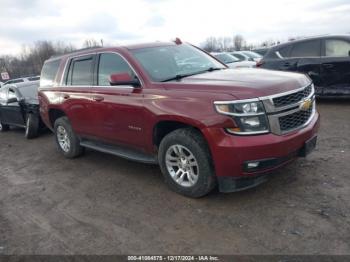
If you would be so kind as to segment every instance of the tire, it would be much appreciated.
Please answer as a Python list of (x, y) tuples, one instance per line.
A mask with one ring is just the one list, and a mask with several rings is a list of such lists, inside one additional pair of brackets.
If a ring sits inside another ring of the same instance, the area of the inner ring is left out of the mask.
[(215, 174), (209, 149), (205, 140), (199, 132), (190, 128), (188, 128), (175, 130), (164, 137), (160, 144), (158, 155), (159, 164), (166, 183), (172, 190), (178, 193), (189, 197), (196, 198), (202, 197), (212, 191), (216, 184)]
[(0, 132), (5, 132), (9, 130), (10, 129), (9, 125), (5, 124), (2, 123), (0, 118)]
[(36, 137), (38, 136), (39, 124), (39, 117), (33, 114), (28, 114), (27, 116), (26, 123), (25, 136), (27, 139), (31, 139)]
[(84, 148), (80, 145), (80, 141), (77, 135), (74, 133), (67, 117), (61, 117), (56, 120), (54, 124), (54, 128), (55, 138), (58, 150), (67, 158), (75, 158), (79, 156), (84, 153)]

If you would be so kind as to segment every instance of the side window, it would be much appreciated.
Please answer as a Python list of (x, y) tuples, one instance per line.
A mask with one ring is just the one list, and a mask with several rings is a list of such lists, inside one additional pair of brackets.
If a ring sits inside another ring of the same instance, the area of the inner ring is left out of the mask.
[(118, 73), (122, 73), (126, 72), (133, 76), (134, 74), (132, 70), (128, 64), (120, 55), (112, 53), (104, 53), (100, 55), (98, 70), (98, 72), (97, 85), (102, 86), (108, 86), (110, 85), (109, 78), (111, 74)]
[(70, 65), (66, 83), (67, 85), (84, 86), (91, 86), (92, 84), (92, 71), (93, 57), (91, 56), (87, 56), (89, 57), (84, 57), (72, 60)]
[(16, 98), (17, 98), (15, 91), (11, 88), (9, 88), (8, 91), (8, 95), (7, 99)]
[(0, 101), (5, 101), (7, 99), (6, 96), (7, 91), (6, 87), (2, 88), (0, 90)]
[(327, 40), (325, 40), (325, 56), (334, 57), (346, 57), (350, 56), (350, 43), (346, 41), (343, 40), (331, 39)]
[(60, 61), (62, 60), (56, 60), (54, 61), (50, 61), (45, 63), (42, 70), (40, 79), (39, 77), (33, 77), (30, 79), (28, 80), (32, 81), (41, 79), (40, 80), (40, 86), (43, 87), (52, 87), (58, 70), (59, 69)]
[(277, 49), (276, 54), (279, 58), (283, 59), (281, 58), (288, 58), (290, 54), (291, 45), (287, 45), (288, 46), (281, 47), (278, 51)]
[(290, 57), (319, 57), (320, 55), (320, 48), (321, 50), (320, 40), (311, 40), (313, 41), (309, 41), (297, 43), (294, 44), (292, 49)]

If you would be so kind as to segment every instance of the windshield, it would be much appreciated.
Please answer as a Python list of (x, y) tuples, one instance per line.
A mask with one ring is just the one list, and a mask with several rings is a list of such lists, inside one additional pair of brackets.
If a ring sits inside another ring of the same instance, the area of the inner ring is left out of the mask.
[(235, 57), (234, 57), (231, 55), (223, 53), (219, 54), (215, 54), (214, 56), (222, 62), (226, 64), (233, 63), (238, 61), (240, 60)]
[(137, 49), (131, 51), (134, 56), (140, 63), (153, 81), (159, 82), (178, 77), (179, 76), (193, 75), (214, 69), (222, 69), (226, 67), (202, 51), (189, 45), (182, 44), (180, 45), (176, 45), (156, 47)]

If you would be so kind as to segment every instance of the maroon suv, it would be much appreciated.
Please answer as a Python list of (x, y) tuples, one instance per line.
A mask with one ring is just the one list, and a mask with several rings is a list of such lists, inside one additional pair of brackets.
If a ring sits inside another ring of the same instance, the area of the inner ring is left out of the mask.
[(314, 87), (309, 78), (301, 74), (272, 71), (260, 69), (230, 69), (197, 47), (177, 41), (176, 43), (157, 43), (119, 47), (89, 49), (53, 58), (45, 62), (41, 76), (41, 86), (39, 92), (41, 116), (46, 125), (54, 131), (58, 148), (67, 158), (74, 158), (82, 154), (85, 147), (146, 163), (159, 164), (167, 184), (175, 191), (191, 197), (200, 197), (211, 191), (217, 183), (221, 192), (231, 192), (252, 187), (266, 180), (268, 174), (299, 156), (305, 156), (315, 147), (317, 130), (319, 125), (319, 115), (315, 109)]

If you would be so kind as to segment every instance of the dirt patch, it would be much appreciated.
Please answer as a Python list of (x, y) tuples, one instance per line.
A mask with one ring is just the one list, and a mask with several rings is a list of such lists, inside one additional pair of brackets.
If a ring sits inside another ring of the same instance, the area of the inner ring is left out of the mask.
[(67, 160), (56, 151), (52, 135), (48, 133), (35, 140), (25, 140), (21, 129), (0, 134), (0, 208), (0, 254), (151, 254), (160, 253), (183, 254), (187, 253), (238, 254), (350, 254), (350, 101), (319, 101), (318, 107), (322, 118), (317, 150), (306, 159), (300, 159), (280, 171), (268, 182), (256, 188), (243, 192), (228, 194), (213, 193), (206, 197), (196, 200), (183, 197), (172, 192), (164, 185), (159, 168), (136, 163), (93, 151), (87, 151), (83, 157), (73, 160)]

